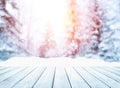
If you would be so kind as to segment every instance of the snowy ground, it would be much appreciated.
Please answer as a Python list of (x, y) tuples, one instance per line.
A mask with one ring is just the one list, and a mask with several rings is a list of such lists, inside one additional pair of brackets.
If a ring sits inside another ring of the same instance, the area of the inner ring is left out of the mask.
[(61, 66), (65, 67), (74, 66), (120, 66), (120, 63), (118, 62), (106, 62), (102, 60), (98, 59), (90, 59), (81, 57), (74, 59), (64, 57), (58, 58), (51, 58), (47, 59), (36, 57), (13, 57), (6, 61), (0, 62), (0, 66), (49, 66), (47, 67), (52, 66)]

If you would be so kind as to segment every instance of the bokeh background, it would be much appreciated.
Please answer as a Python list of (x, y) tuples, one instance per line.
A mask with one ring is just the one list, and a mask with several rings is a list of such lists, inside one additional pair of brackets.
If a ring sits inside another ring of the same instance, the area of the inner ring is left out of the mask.
[[(50, 0), (45, 0), (44, 4), (46, 5), (41, 8), (39, 7), (40, 3), (37, 3), (43, 0), (33, 0), (35, 1), (29, 0), (0, 0), (0, 60), (6, 60), (10, 58), (10, 57), (21, 56), (36, 56), (45, 58), (56, 57), (72, 57), (70, 58), (83, 57), (94, 58), (94, 59), (98, 58), (102, 59), (106, 61), (119, 61), (120, 59), (120, 0), (66, 0), (61, 0), (64, 1), (68, 1), (66, 5), (67, 5), (68, 9), (66, 10), (68, 11), (66, 23), (65, 28), (61, 29), (61, 30), (56, 32), (57, 28), (60, 28), (58, 27), (51, 27), (51, 25), (47, 24), (44, 23), (44, 19), (40, 18), (39, 16), (45, 12), (48, 8), (45, 10), (48, 4), (49, 5), (47, 1), (50, 3), (52, 3), (51, 6), (55, 3), (54, 0), (49, 1)], [(55, 14), (57, 20), (58, 17), (56, 16), (60, 9), (58, 8), (54, 14)], [(48, 14), (43, 17), (45, 17), (50, 16), (49, 12)], [(55, 18), (53, 14), (53, 19)], [(54, 25), (60, 25), (58, 24), (54, 23), (56, 24)]]

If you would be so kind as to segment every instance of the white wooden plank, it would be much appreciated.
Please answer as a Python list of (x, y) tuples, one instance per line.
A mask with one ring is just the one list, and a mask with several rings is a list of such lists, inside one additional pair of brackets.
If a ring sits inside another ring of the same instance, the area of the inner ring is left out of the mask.
[(8, 67), (9, 68), (5, 68), (1, 70), (0, 71), (0, 77), (1, 75), (13, 70), (14, 69), (16, 68), (12, 68)]
[(12, 69), (12, 70), (5, 73), (1, 75), (0, 76), (0, 82), (1, 82), (8, 78), (21, 71), (25, 69), (23, 68), (16, 68)]
[(115, 70), (114, 69), (114, 68), (109, 67), (105, 67), (104, 70), (108, 71), (116, 75), (120, 76), (120, 72)]
[[(47, 70), (43, 71), (43, 68), (37, 68), (37, 69), (33, 71), (34, 67), (32, 68), (28, 68), (24, 70), (23, 70), (24, 68), (17, 67), (11, 68), (8, 67), (3, 70), (8, 69), (8, 70), (9, 71), (4, 74), (0, 75), (0, 88), (53, 88), (51, 87), (58, 88), (90, 88), (88, 87), (95, 88), (118, 88), (120, 87), (120, 83), (118, 83), (120, 76), (114, 74), (114, 70), (116, 74), (118, 71), (119, 73), (119, 69), (115, 68), (115, 70), (113, 68), (115, 67), (111, 67), (107, 68), (106, 67), (102, 68), (94, 68), (96, 67), (88, 68), (90, 67), (83, 68), (85, 69), (75, 67), (75, 68), (77, 71), (77, 72), (71, 68), (70, 67), (66, 67), (65, 69), (61, 67), (57, 67), (56, 69), (51, 67), (52, 68), (48, 67)], [(55, 80), (54, 77), (54, 71), (55, 73)], [(41, 73), (44, 72), (43, 74)], [(113, 73), (111, 73), (112, 71)], [(118, 81), (115, 81), (116, 80)]]
[[(108, 67), (107, 66), (104, 68), (107, 68), (120, 72), (120, 68), (119, 70), (118, 68), (114, 66)], [(102, 67), (101, 66), (101, 68), (102, 68)]]
[(103, 74), (106, 75), (106, 76), (111, 78), (120, 83), (120, 76), (114, 74), (109, 71), (104, 70), (104, 68), (94, 68), (94, 69)]
[(54, 77), (55, 69), (54, 67), (47, 67), (46, 71), (44, 73), (38, 81), (34, 87), (35, 88), (52, 88), (52, 84), (54, 80), (53, 77)]
[(0, 71), (6, 69), (10, 67), (2, 67), (4, 66), (0, 67)]
[(1, 66), (0, 66), (1, 69), (3, 67)]
[(120, 72), (120, 68), (119, 70), (117, 67), (110, 67), (113, 69), (118, 72)]
[(35, 68), (34, 67), (30, 67), (22, 71), (17, 74), (13, 75), (13, 76), (8, 78), (8, 79), (5, 80), (0, 83), (1, 88), (10, 88), (14, 85), (25, 77), (32, 72)]
[(65, 71), (63, 67), (56, 67), (56, 70), (54, 83), (53, 88), (71, 88), (70, 84), (66, 75)]
[(68, 74), (72, 87), (73, 88), (90, 88), (90, 86), (80, 77), (72, 67), (67, 67), (66, 70), (67, 75)]
[(114, 88), (119, 88), (120, 86), (120, 84), (112, 79), (102, 74), (95, 70), (93, 69), (95, 68), (85, 68), (85, 69), (97, 78), (107, 84), (109, 87)]
[(118, 66), (113, 66), (116, 68), (120, 70), (120, 67)]
[(14, 88), (32, 88), (38, 78), (41, 76), (45, 69), (45, 67), (40, 67), (42, 68), (39, 67), (37, 68), (35, 69), (37, 70), (35, 70), (30, 74), (22, 80), (11, 87)]
[(93, 76), (81, 68), (79, 67), (80, 68), (77, 67), (75, 68), (78, 73), (86, 80), (91, 87), (92, 88), (110, 88), (105, 84), (101, 82), (101, 81), (97, 79)]

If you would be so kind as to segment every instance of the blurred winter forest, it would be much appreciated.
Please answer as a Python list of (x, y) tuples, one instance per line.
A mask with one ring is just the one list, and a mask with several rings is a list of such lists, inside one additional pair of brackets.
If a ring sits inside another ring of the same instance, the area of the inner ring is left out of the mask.
[[(94, 58), (100, 58), (107, 61), (119, 61), (120, 59), (120, 0), (69, 0), (68, 9), (69, 7), (69, 12), (68, 16), (69, 20), (67, 20), (66, 29), (63, 34), (61, 33), (57, 33), (59, 34), (59, 38), (54, 37), (56, 34), (52, 29), (48, 23), (45, 27), (41, 26), (40, 22), (36, 21), (37, 17), (33, 19), (31, 13), (35, 14), (34, 13), (30, 11), (29, 7), (32, 6), (32, 0), (31, 1), (31, 3), (27, 0), (0, 0), (0, 58), (1, 60), (5, 60), (11, 57), (16, 56), (36, 56), (48, 58), (49, 57), (71, 57), (73, 58), (81, 56), (85, 57)], [(39, 28), (41, 31), (37, 32)], [(36, 1), (38, 0), (34, 0), (34, 2)], [(28, 2), (30, 3), (29, 5)]]

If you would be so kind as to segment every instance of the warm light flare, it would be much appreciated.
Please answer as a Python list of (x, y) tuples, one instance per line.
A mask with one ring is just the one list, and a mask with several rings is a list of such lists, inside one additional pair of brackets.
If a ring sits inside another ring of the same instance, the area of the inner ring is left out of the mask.
[[(31, 10), (30, 13), (31, 17), (30, 15), (30, 27), (29, 27), (30, 29), (28, 30), (29, 39), (32, 39), (32, 42), (34, 42), (34, 46), (39, 46), (37, 47), (41, 46), (39, 45), (42, 40), (46, 40), (43, 38), (45, 38), (46, 32), (48, 32), (53, 35), (52, 36), (52, 39), (57, 43), (58, 47), (60, 43), (64, 41), (65, 40), (63, 40), (66, 35), (66, 25), (68, 21), (65, 20), (68, 20), (68, 8), (69, 10), (68, 4), (68, 0), (38, 0), (40, 1), (36, 0), (30, 4), (32, 5), (30, 6), (29, 6)], [(44, 36), (41, 37), (42, 33)], [(51, 37), (51, 36), (49, 36), (47, 37)]]
[(74, 55), (79, 52), (82, 46), (84, 50), (85, 42), (90, 39), (90, 35), (86, 34), (92, 30), (92, 22), (93, 24), (96, 23), (92, 21), (92, 17), (90, 17), (95, 15), (91, 12), (94, 7), (93, 5), (92, 8), (89, 8), (89, 2), (92, 0), (85, 0), (84, 4), (82, 0), (33, 0), (23, 0), (22, 2), (21, 0), (20, 13), (20, 20), (23, 25), (21, 29), (23, 30), (21, 37), (25, 42), (23, 46), (24, 47), (29, 51), (34, 51), (34, 55), (32, 52), (33, 55), (38, 56), (44, 57), (61, 56), (65, 56)]
[(62, 31), (64, 30), (65, 21), (67, 9), (67, 5), (66, 0), (41, 0), (38, 2), (37, 0), (33, 3), (32, 7), (32, 11), (33, 17), (39, 18), (37, 19), (41, 22), (39, 22), (40, 26), (42, 22), (42, 25), (44, 22), (44, 25), (48, 25), (49, 23), (50, 27), (51, 31), (52, 31), (56, 34), (57, 32), (57, 34)]

